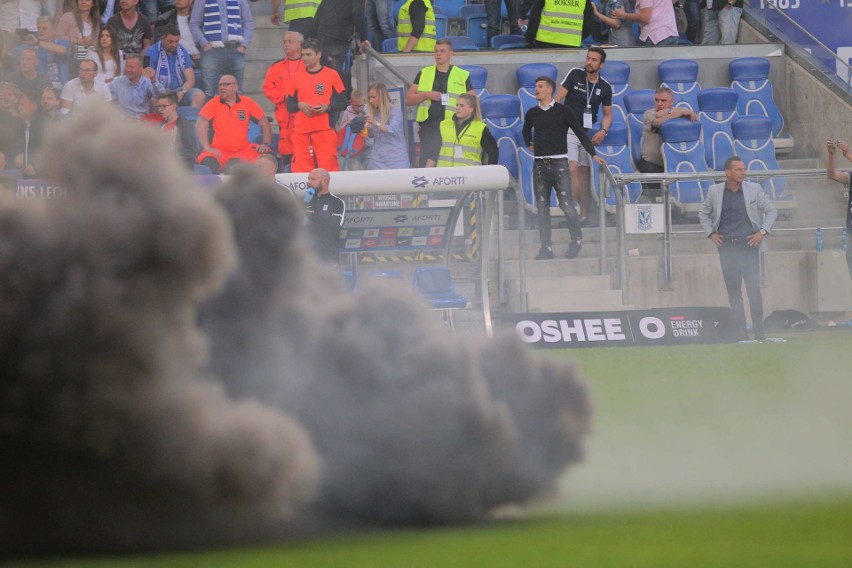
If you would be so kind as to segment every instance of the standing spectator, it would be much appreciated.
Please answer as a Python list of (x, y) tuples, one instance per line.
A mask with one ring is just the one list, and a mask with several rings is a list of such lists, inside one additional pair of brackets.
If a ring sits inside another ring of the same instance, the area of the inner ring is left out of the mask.
[(20, 143), (23, 137), (24, 123), (16, 114), (17, 99), (20, 91), (16, 85), (6, 82), (0, 82), (0, 170), (14, 167), (16, 157), (20, 152)]
[[(269, 122), (260, 106), (251, 98), (239, 95), (236, 77), (224, 74), (219, 80), (219, 95), (206, 103), (199, 113), (196, 123), (196, 130), (202, 150), (197, 159), (198, 163), (208, 166), (214, 173), (218, 173), (233, 160), (254, 163), (258, 155), (271, 152), (271, 130)], [(263, 142), (257, 145), (251, 143), (248, 137), (250, 122), (253, 119), (259, 123), (262, 132)], [(208, 135), (212, 123), (214, 131), (212, 144)]]
[(298, 72), (305, 68), (301, 56), (302, 43), (304, 39), (301, 33), (293, 31), (288, 31), (284, 34), (283, 45), (285, 57), (272, 64), (266, 73), (263, 85), (263, 92), (266, 97), (275, 107), (275, 117), (279, 127), (279, 138), (278, 153), (280, 154), (283, 166), (290, 164), (293, 152), (292, 139), (295, 115), (287, 110), (287, 95), (290, 91), (294, 78)]
[(308, 172), (318, 167), (331, 171), (339, 170), (337, 155), (337, 136), (331, 124), (331, 113), (338, 112), (346, 108), (346, 96), (341, 78), (335, 70), (320, 64), (322, 53), (317, 40), (306, 40), (302, 47), (302, 59), (305, 67), (294, 76), (287, 100), (287, 108), (290, 113), (295, 113), (292, 139), (293, 145), (293, 162), (291, 166), (291, 172)]
[(441, 142), (440, 124), (444, 119), (453, 117), (455, 113), (457, 97), (464, 92), (475, 94), (467, 71), (451, 64), (453, 53), (452, 43), (446, 37), (437, 41), (434, 50), (435, 65), (425, 67), (418, 73), (406, 94), (405, 104), (418, 106), (416, 117), (419, 126), (420, 152), (418, 167), (426, 167), (428, 157), (438, 154)]
[(242, 84), (246, 50), (252, 39), (253, 33), (253, 16), (246, 0), (198, 0), (193, 6), (190, 21), (190, 25), (194, 39), (201, 48), (201, 75), (204, 92), (208, 98), (213, 97), (215, 86), (219, 84), (220, 77), (226, 74), (235, 76), (240, 87)]
[(364, 0), (324, 0), (320, 3), (315, 16), (316, 32), (315, 37), (321, 42), (325, 65), (337, 71), (343, 82), (347, 94), (351, 89), (351, 67), (354, 56), (351, 49), (353, 35), (362, 47), (370, 44), (366, 34), (365, 21), (365, 5)]
[(376, 42), (377, 49), (381, 50), (384, 40), (396, 37), (394, 22), (392, 12), (392, 0), (366, 0), (365, 11), (366, 9), (367, 26), (369, 37)]
[(180, 33), (177, 27), (171, 26), (163, 29), (162, 39), (154, 44), (146, 51), (151, 67), (145, 69), (145, 74), (155, 85), (159, 92), (167, 91), (176, 92), (179, 102), (184, 99), (184, 95), (195, 88), (195, 75), (190, 56), (180, 44)]
[(629, 13), (622, 7), (613, 11), (613, 16), (619, 19), (641, 23), (639, 42), (649, 47), (658, 46), (677, 45), (679, 40), (675, 14), (672, 0), (637, 0), (635, 13)]
[(80, 76), (67, 82), (62, 88), (60, 97), (61, 101), (61, 114), (67, 114), (72, 113), (85, 106), (102, 104), (112, 101), (112, 96), (109, 86), (103, 82), (96, 79), (97, 67), (94, 61), (87, 60), (80, 63), (78, 71)]
[[(641, 173), (661, 173), (665, 171), (662, 150), (662, 137), (659, 129), (663, 123), (669, 120), (679, 118), (685, 118), (694, 122), (698, 120), (697, 114), (688, 108), (673, 107), (674, 95), (672, 90), (667, 87), (659, 87), (655, 92), (654, 99), (655, 107), (646, 111), (643, 116), (643, 131), (641, 141), (641, 158), (637, 165), (637, 171)], [(649, 192), (649, 196), (654, 197), (658, 196), (659, 184), (657, 182), (645, 184), (645, 188), (653, 191)]]
[(44, 88), (40, 97), (41, 111), (48, 123), (49, 122), (54, 122), (60, 118), (60, 90), (54, 87), (50, 86)]
[(45, 87), (52, 86), (52, 82), (44, 75), (39, 72), (39, 58), (38, 51), (35, 47), (27, 46), (19, 50), (19, 66), (18, 70), (11, 73), (7, 76), (6, 80), (17, 85), (20, 90), (28, 92), (41, 92)]
[(199, 152), (195, 128), (189, 121), (179, 115), (177, 111), (178, 103), (178, 97), (173, 91), (159, 95), (156, 108), (163, 120), (161, 130), (168, 136), (169, 146), (173, 153), (177, 156), (192, 170)]
[(143, 63), (142, 56), (138, 54), (128, 54), (125, 58), (125, 74), (112, 82), (109, 86), (113, 99), (124, 112), (134, 118), (138, 119), (151, 112), (151, 101), (156, 98), (158, 92), (150, 80), (143, 75)]
[(553, 259), (550, 212), (551, 190), (555, 188), (559, 207), (565, 214), (571, 239), (566, 258), (572, 259), (578, 257), (582, 244), (582, 233), (577, 212), (572, 205), (570, 197), (570, 176), (567, 151), (567, 137), (569, 129), (578, 137), (586, 150), (596, 163), (604, 165), (603, 159), (596, 155), (595, 148), (582, 126), (568, 109), (554, 100), (555, 82), (547, 77), (539, 77), (535, 83), (535, 97), (539, 104), (526, 112), (523, 128), (524, 143), (534, 152), (533, 180), (541, 247), (536, 260)]
[(705, 13), (704, 28), (702, 44), (707, 45), (721, 44), (726, 45), (735, 44), (737, 41), (739, 24), (743, 10), (743, 0), (708, 0), (708, 7)]
[(48, 16), (42, 16), (37, 19), (37, 35), (30, 34), (22, 39), (22, 44), (38, 48), (39, 72), (48, 77), (54, 86), (61, 88), (68, 78), (67, 56), (69, 43), (65, 40), (57, 39), (55, 33), (55, 25), (53, 19)]
[(518, 23), (519, 27), (528, 26), (525, 35), (528, 47), (533, 48), (549, 48), (553, 49), (580, 46), (583, 38), (591, 34), (596, 24), (590, 0), (573, 0), (569, 2), (562, 0), (523, 0), (520, 6)]
[[(337, 133), (340, 150), (340, 156), (344, 157), (344, 164), (340, 169), (347, 171), (365, 170), (370, 158), (372, 140), (366, 138), (360, 134), (366, 130), (366, 100), (362, 91), (356, 89), (351, 92), (348, 106), (340, 115), (335, 127)], [(352, 143), (351, 147), (343, 147), (346, 143), (345, 130), (347, 126), (351, 128), (349, 136)]]
[(174, 0), (141, 0), (139, 10), (152, 24), (157, 21), (160, 14), (174, 8)]
[[(288, 31), (292, 31), (301, 34), (303, 38), (311, 37), (315, 28), (315, 15), (321, 0), (284, 0), (284, 21), (288, 26)], [(271, 0), (272, 10), (271, 19), (271, 23), (276, 26), (280, 25), (281, 19), (280, 13), (281, 9), (281, 5), (280, 0)]]
[(501, 2), (505, 3), (510, 30), (510, 34), (521, 35), (522, 33), (518, 23), (520, 17), (518, 0), (484, 0), (487, 20), (487, 47), (491, 47), (491, 39), (496, 36), (502, 34), (501, 27)]
[(95, 45), (101, 24), (98, 3), (94, 0), (77, 0), (72, 10), (61, 15), (57, 28), (56, 34), (59, 39), (70, 41), (70, 51), (69, 62), (72, 67), (72, 74), (76, 76), (76, 70), (80, 61), (87, 58), (88, 49)]
[(699, 213), (699, 220), (707, 236), (718, 248), (721, 267), (734, 321), (737, 325), (736, 333), (741, 340), (748, 338), (742, 293), (742, 285), (744, 280), (749, 300), (754, 338), (759, 341), (765, 340), (762, 298), (760, 287), (760, 251), (765, 248), (764, 237), (770, 232), (777, 215), (777, 209), (759, 184), (744, 181), (746, 170), (743, 160), (736, 155), (725, 161), (725, 182), (712, 185)]
[(368, 90), (368, 96), (369, 112), (367, 116), (367, 124), (369, 131), (369, 136), (373, 141), (369, 164), (369, 169), (398, 169), (409, 168), (410, 164), (407, 145), (405, 140), (403, 118), (401, 110), (397, 106), (392, 106), (386, 85), (382, 83), (373, 83)]
[(322, 260), (334, 266), (338, 265), (339, 261), (340, 231), (345, 219), (345, 202), (329, 192), (329, 172), (321, 168), (317, 168), (310, 171), (307, 182), (309, 188), (305, 195), (305, 212), (315, 251)]
[(430, 0), (407, 0), (401, 7), (398, 14), (397, 39), (398, 52), (433, 52), (436, 44), (437, 32), (434, 9)]
[(498, 161), (498, 148), (497, 143), (481, 118), (477, 96), (464, 93), (458, 96), (456, 112), (453, 118), (442, 121), (440, 128), (442, 140), (439, 154), (430, 158), (431, 165), (442, 167), (481, 166), (484, 160), (488, 165), (496, 165)]
[(110, 18), (107, 25), (113, 33), (113, 37), (120, 50), (127, 54), (141, 54), (152, 44), (153, 33), (151, 23), (146, 17), (137, 11), (138, 0), (120, 0), (121, 11)]
[(163, 30), (171, 26), (177, 26), (180, 36), (180, 45), (185, 49), (192, 59), (193, 65), (196, 69), (200, 64), (200, 52), (194, 40), (190, 26), (190, 19), (193, 0), (176, 0), (173, 7), (160, 14), (155, 24), (155, 35), (159, 40), (163, 34)]
[(120, 0), (99, 0), (99, 4), (101, 16), (101, 24), (104, 26), (108, 24), (109, 20), (120, 12)]
[(701, 24), (700, 5), (704, 0), (683, 0), (683, 4), (687, 20), (687, 27), (685, 33), (687, 39), (694, 44), (697, 43)]
[(41, 15), (42, 5), (41, 0), (9, 0), (5, 2), (0, 2), (0, 29), (8, 42), (7, 47), (11, 50), (18, 42), (20, 38), (16, 36), (16, 30), (28, 30), (33, 33), (37, 33), (37, 18)]
[(603, 13), (599, 9), (597, 3), (592, 2), (592, 7), (595, 15), (608, 30), (608, 43), (620, 47), (631, 47), (635, 44), (632, 30), (632, 24), (628, 21), (617, 18), (614, 14), (615, 10), (620, 9), (627, 10), (630, 0), (606, 0), (603, 6)]
[(124, 54), (119, 48), (118, 44), (114, 39), (113, 32), (110, 28), (107, 27), (100, 29), (98, 45), (88, 51), (87, 58), (96, 64), (98, 75), (98, 80), (108, 84), (112, 82), (115, 78), (124, 75)]
[(20, 145), (21, 152), (15, 158), (15, 168), (23, 171), (24, 176), (31, 178), (37, 175), (35, 159), (43, 143), (45, 132), (45, 122), (44, 117), (39, 111), (38, 95), (34, 93), (21, 92), (18, 97), (16, 112), (17, 116), (23, 121), (23, 134)]
[[(598, 109), (602, 107), (603, 115), (600, 128), (591, 139), (595, 146), (602, 143), (612, 123), (612, 87), (600, 74), (606, 59), (606, 53), (601, 47), (590, 47), (587, 52), (584, 69), (574, 68), (567, 73), (556, 95), (556, 101), (563, 102), (573, 115), (575, 120), (588, 130), (598, 120)], [(590, 156), (585, 152), (579, 139), (573, 132), (568, 131), (568, 156), (571, 175), (571, 186), (573, 201), (580, 205), (580, 223), (590, 221), (588, 206), (590, 194), (591, 166)]]
[[(828, 178), (843, 184), (849, 189), (848, 194), (848, 202), (846, 208), (846, 220), (847, 238), (852, 238), (852, 188), (852, 171), (848, 170), (842, 171), (835, 171), (834, 156), (837, 149), (847, 160), (852, 161), (852, 153), (849, 148), (848, 144), (844, 141), (837, 141), (827, 140), (827, 147), (828, 154), (827, 165), (827, 174)], [(846, 257), (847, 264), (850, 275), (852, 278), (852, 244), (847, 244)]]

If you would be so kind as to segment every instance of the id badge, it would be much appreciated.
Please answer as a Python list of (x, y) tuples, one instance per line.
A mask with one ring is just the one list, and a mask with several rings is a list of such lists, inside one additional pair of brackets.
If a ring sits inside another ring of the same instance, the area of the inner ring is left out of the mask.
[(449, 105), (450, 99), (449, 94), (447, 93), (442, 93), (441, 96), (441, 103), (444, 107), (445, 106)]
[(587, 129), (592, 127), (593, 124), (592, 115), (590, 112), (584, 112), (583, 117), (583, 127)]
[(463, 158), (463, 151), (461, 146), (456, 145), (455, 147), (454, 145), (454, 157), (457, 158)]

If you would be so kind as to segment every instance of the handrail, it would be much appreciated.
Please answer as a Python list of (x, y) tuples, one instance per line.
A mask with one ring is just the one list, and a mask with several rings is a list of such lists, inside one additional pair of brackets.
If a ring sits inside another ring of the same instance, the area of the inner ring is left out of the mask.
[[(634, 174), (612, 174), (617, 181), (626, 183), (635, 182), (650, 182), (673, 181), (712, 179), (723, 179), (725, 175), (723, 171), (706, 171), (708, 172), (685, 173), (672, 173), (656, 174), (652, 173)], [(825, 175), (825, 169), (779, 169), (777, 170), (760, 170), (754, 171), (750, 170), (745, 173), (746, 178), (756, 178), (760, 179), (778, 177), (811, 177), (815, 175)]]
[(379, 61), (381, 64), (405, 85), (406, 89), (411, 87), (413, 83), (401, 73), (379, 52), (369, 45), (365, 45), (361, 48), (372, 57)]

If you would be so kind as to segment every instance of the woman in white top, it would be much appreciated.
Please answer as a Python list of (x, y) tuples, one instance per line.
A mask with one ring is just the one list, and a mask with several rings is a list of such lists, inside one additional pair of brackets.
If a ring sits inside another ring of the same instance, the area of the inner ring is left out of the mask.
[(97, 79), (106, 83), (110, 83), (114, 78), (122, 75), (124, 71), (124, 54), (119, 50), (118, 45), (115, 41), (112, 33), (108, 27), (100, 29), (98, 45), (89, 49), (87, 58), (95, 62), (97, 66)]

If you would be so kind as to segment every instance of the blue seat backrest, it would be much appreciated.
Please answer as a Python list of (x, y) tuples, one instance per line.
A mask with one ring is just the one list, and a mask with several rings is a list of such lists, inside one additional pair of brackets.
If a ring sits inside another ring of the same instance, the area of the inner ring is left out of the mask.
[(495, 139), (504, 136), (511, 136), (518, 145), (523, 145), (522, 131), (523, 121), (521, 113), (521, 104), (518, 96), (503, 94), (496, 94), (483, 98), (480, 102), (482, 117)]
[[(520, 168), (519, 177), (525, 201), (529, 205), (535, 207), (536, 202), (533, 190), (533, 184), (534, 154), (530, 150), (523, 146), (519, 146), (518, 151), (518, 159)], [(551, 191), (551, 207), (558, 207), (558, 202), (554, 191)]]
[(435, 18), (436, 30), (436, 34), (437, 38), (441, 38), (446, 37), (447, 33), (447, 27), (448, 17), (443, 14), (437, 14), (436, 12)]
[(731, 87), (738, 92), (738, 115), (743, 116), (750, 115), (767, 117), (771, 120), (773, 137), (781, 135), (784, 128), (784, 120), (774, 100), (773, 87), (769, 79), (770, 64), (767, 59), (757, 57), (738, 58), (728, 63), (732, 81)]
[(520, 168), (518, 162), (517, 149), (518, 147), (514, 137), (502, 136), (497, 139), (498, 149), (498, 164), (505, 166), (513, 179), (518, 179)]
[[(597, 155), (601, 156), (607, 163), (607, 167), (615, 174), (624, 174), (635, 173), (630, 156), (629, 143), (629, 130), (626, 124), (620, 123), (613, 123), (602, 143), (596, 146)], [(595, 197), (600, 201), (600, 192), (601, 182), (597, 164), (592, 169), (593, 176), (594, 192)], [(641, 193), (641, 185), (635, 182), (628, 184), (629, 201), (634, 203)], [(607, 205), (614, 206), (616, 201), (614, 195), (610, 194), (606, 201)], [(589, 135), (595, 135), (593, 130)]]
[[(662, 149), (666, 173), (683, 173), (704, 172), (708, 171), (705, 161), (705, 153), (701, 137), (701, 124), (684, 118), (676, 118), (663, 123), (660, 130), (663, 141)], [(712, 181), (708, 179), (699, 181), (689, 180), (673, 182), (669, 187), (672, 195), (678, 204), (698, 204), (703, 203), (706, 189), (711, 185)]]
[(488, 75), (488, 71), (485, 67), (477, 65), (466, 65), (460, 67), (469, 72), (471, 83), (478, 97), (485, 97), (489, 96), (486, 87)]
[(457, 295), (455, 289), (450, 270), (444, 267), (415, 268), (413, 280), (414, 288), (421, 293), (430, 297), (438, 297), (453, 296)]
[(737, 92), (732, 89), (724, 88), (711, 88), (702, 91), (699, 96), (699, 119), (702, 125), (703, 141), (705, 148), (707, 165), (712, 169), (721, 170), (726, 159), (734, 154), (732, 124), (737, 115), (736, 111), (738, 98)]
[(454, 51), (478, 51), (479, 48), (476, 45), (473, 39), (467, 36), (446, 36), (446, 39), (450, 40), (453, 46)]
[(611, 85), (613, 93), (612, 101), (613, 109), (613, 120), (626, 123), (626, 118), (627, 112), (625, 107), (624, 97), (633, 90), (628, 83), (631, 69), (628, 63), (621, 61), (610, 61), (603, 66), (601, 70), (601, 76)]
[(698, 112), (698, 94), (702, 91), (698, 81), (699, 64), (693, 60), (679, 59), (674, 59), (661, 62), (658, 66), (658, 71), (661, 81), (661, 86), (669, 87), (674, 92), (675, 106), (686, 108)]
[(535, 80), (539, 77), (544, 76), (551, 78), (556, 83), (558, 70), (556, 66), (548, 63), (530, 63), (519, 66), (516, 71), (516, 75), (520, 88), (518, 92), (518, 96), (521, 101), (523, 114), (537, 104), (534, 95)]
[(507, 34), (502, 34), (492, 37), (491, 42), (491, 47), (494, 49), (500, 49), (504, 45), (521, 44), (525, 44), (525, 38), (523, 35)]
[[(780, 169), (775, 154), (775, 145), (771, 135), (772, 126), (770, 120), (764, 117), (746, 116), (748, 117), (740, 117), (733, 121), (732, 127), (734, 138), (734, 152), (744, 160), (747, 171), (767, 171)], [(786, 187), (786, 178), (777, 177), (764, 179), (759, 182), (772, 200), (780, 198)]]
[(648, 110), (654, 108), (654, 89), (646, 89), (633, 91), (629, 93), (624, 97), (625, 109), (627, 112), (627, 122), (629, 130), (631, 155), (632, 156), (634, 168), (641, 158), (641, 143), (643, 127), (643, 114)]
[(187, 106), (177, 108), (178, 115), (192, 122), (196, 121), (199, 115), (200, 108)]
[(460, 9), (460, 17), (464, 20), (465, 24), (466, 35), (474, 40), (477, 47), (484, 48), (488, 47), (487, 38), (487, 19), (484, 4), (467, 4)]
[(388, 53), (393, 53), (398, 52), (398, 41), (396, 37), (392, 38), (388, 38), (383, 40), (381, 48), (382, 51)]
[(461, 17), (460, 14), (461, 9), (465, 4), (466, 0), (436, 0), (433, 4), (433, 6), (438, 6), (443, 14), (448, 18), (453, 19), (457, 19)]

